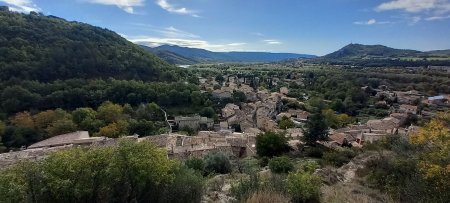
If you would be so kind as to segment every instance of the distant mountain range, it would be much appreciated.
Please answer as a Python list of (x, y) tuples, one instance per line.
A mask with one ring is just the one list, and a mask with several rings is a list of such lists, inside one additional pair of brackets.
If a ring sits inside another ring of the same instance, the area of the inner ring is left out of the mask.
[(158, 56), (164, 60), (168, 62), (173, 64), (188, 65), (199, 63), (216, 62), (272, 62), (285, 60), (290, 59), (310, 59), (315, 58), (318, 56), (305, 54), (283, 53), (257, 52), (214, 52), (202, 49), (182, 47), (174, 45), (164, 45), (154, 48), (141, 45), (142, 48)]
[(450, 57), (450, 50), (440, 50), (424, 52), (414, 50), (400, 49), (396, 49), (381, 45), (370, 45), (354, 44), (350, 44), (334, 52), (320, 58), (325, 59), (338, 59), (342, 60), (349, 59), (347, 60), (360, 59), (392, 59), (396, 58), (400, 59), (415, 58), (446, 58)]

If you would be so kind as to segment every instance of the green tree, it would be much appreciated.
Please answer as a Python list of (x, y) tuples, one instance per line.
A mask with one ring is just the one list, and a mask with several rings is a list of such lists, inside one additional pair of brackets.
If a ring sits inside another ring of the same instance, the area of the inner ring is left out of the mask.
[(65, 118), (66, 119), (57, 120), (51, 123), (50, 126), (48, 126), (46, 130), (48, 134), (49, 137), (63, 134), (73, 132), (77, 130), (77, 126), (76, 125), (71, 119)]
[(290, 128), (294, 128), (295, 127), (295, 123), (289, 118), (288, 118), (285, 116), (284, 115), (279, 123), (279, 125), (280, 129), (284, 129), (285, 130)]
[(235, 103), (244, 102), (247, 100), (245, 93), (244, 93), (240, 91), (233, 91), (232, 96), (233, 100)]
[(320, 177), (308, 172), (297, 172), (295, 173), (290, 173), (287, 178), (287, 189), (294, 203), (298, 203), (312, 201), (316, 200), (317, 201), (319, 197), (319, 193), (321, 185), (321, 181)]
[(207, 173), (214, 173), (225, 174), (231, 172), (231, 164), (227, 156), (221, 152), (211, 152), (205, 156), (205, 169)]
[(270, 170), (274, 173), (287, 173), (293, 170), (294, 168), (294, 166), (291, 160), (287, 157), (285, 156), (281, 156), (283, 157), (275, 157), (271, 159), (270, 160), (268, 165), (269, 165)]
[(192, 157), (194, 158), (191, 158), (185, 161), (185, 165), (189, 168), (199, 171), (202, 173), (204, 172), (205, 168), (205, 164), (203, 160), (203, 159)]
[(122, 120), (122, 121), (115, 122), (108, 124), (108, 125), (101, 128), (100, 127), (100, 131), (95, 135), (98, 136), (102, 136), (112, 138), (117, 138), (119, 137), (128, 135), (128, 124), (127, 122)]
[(328, 127), (326, 123), (325, 117), (323, 115), (321, 111), (321, 109), (317, 111), (308, 118), (306, 125), (305, 124), (306, 129), (304, 132), (304, 139), (308, 145), (315, 145), (317, 141), (321, 140), (325, 140), (328, 139)]
[(214, 118), (216, 115), (216, 113), (212, 107), (204, 107), (200, 112), (199, 114), (202, 116), (210, 118)]
[(140, 136), (147, 136), (156, 134), (158, 129), (152, 121), (142, 120), (137, 121), (133, 119), (129, 122), (128, 130), (130, 133), (131, 134), (137, 134)]
[(72, 117), (74, 122), (78, 125), (82, 125), (85, 120), (89, 120), (92, 121), (96, 119), (97, 113), (94, 109), (90, 108), (78, 108), (72, 112)]
[(109, 102), (105, 102), (99, 107), (98, 108), (97, 113), (98, 111), (97, 117), (102, 120), (106, 123), (109, 124), (115, 122), (116, 122), (125, 118), (125, 116), (123, 113), (123, 108), (122, 106), (108, 101)]
[(282, 154), (287, 152), (291, 149), (290, 148), (288, 144), (288, 141), (284, 133), (277, 133), (269, 131), (269, 132), (262, 133), (256, 136), (256, 146), (257, 154), (261, 157), (270, 157), (282, 155)]

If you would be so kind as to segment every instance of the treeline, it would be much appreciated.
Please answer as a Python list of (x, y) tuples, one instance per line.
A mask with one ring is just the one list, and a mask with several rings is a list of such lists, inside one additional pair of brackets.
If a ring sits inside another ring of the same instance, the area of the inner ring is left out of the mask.
[(153, 81), (176, 81), (181, 73), (179, 69), (167, 64), (160, 59), (128, 41), (112, 31), (78, 22), (70, 22), (54, 16), (45, 16), (31, 11), (30, 15), (11, 12), (6, 9), (0, 9), (0, 81), (9, 80), (13, 78), (24, 80), (50, 81), (62, 79), (79, 78), (105, 78), (112, 77), (118, 79), (131, 79)]
[(144, 103), (149, 103), (154, 102), (166, 108), (177, 106), (204, 106), (208, 101), (209, 95), (206, 93), (201, 93), (198, 86), (192, 84), (155, 82), (151, 83), (141, 81), (129, 80), (114, 80), (116, 79), (100, 80), (71, 79), (63, 81), (58, 80), (50, 83), (46, 83), (34, 81), (19, 81), (0, 84), (1, 111), (9, 115), (17, 112), (26, 111), (37, 111), (60, 108), (72, 110), (79, 107), (88, 107), (95, 108), (105, 101), (109, 101), (121, 104), (128, 104), (135, 106)]
[(124, 105), (115, 104), (110, 102), (105, 102), (96, 109), (93, 109), (88, 107), (78, 108), (72, 111), (67, 111), (59, 109), (43, 111), (38, 113), (20, 112), (11, 117), (5, 122), (0, 122), (0, 137), (3, 144), (3, 150), (10, 149), (16, 149), (24, 146), (28, 146), (34, 143), (54, 136), (79, 130), (88, 131), (94, 136), (101, 136), (115, 138), (136, 134), (143, 136), (155, 135), (168, 132), (168, 125), (165, 121), (163, 110), (155, 103), (144, 104), (134, 107), (128, 104)]
[(433, 66), (450, 66), (450, 60), (412, 60), (390, 59), (346, 59), (342, 60), (336, 59), (313, 59), (313, 63), (327, 63), (333, 65), (347, 65), (365, 67), (426, 67), (430, 65)]

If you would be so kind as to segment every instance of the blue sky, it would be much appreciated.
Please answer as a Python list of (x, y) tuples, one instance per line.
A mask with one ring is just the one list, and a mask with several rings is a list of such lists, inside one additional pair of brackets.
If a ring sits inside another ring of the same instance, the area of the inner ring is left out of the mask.
[(0, 5), (8, 5), (12, 10), (20, 12), (38, 11), (48, 15), (53, 15), (70, 20), (83, 22), (113, 30), (133, 42), (153, 46), (164, 44), (174, 44), (217, 51), (261, 51), (302, 53), (322, 55), (332, 52), (350, 43), (381, 44), (396, 48), (424, 50), (450, 49), (450, 0), (0, 0)]

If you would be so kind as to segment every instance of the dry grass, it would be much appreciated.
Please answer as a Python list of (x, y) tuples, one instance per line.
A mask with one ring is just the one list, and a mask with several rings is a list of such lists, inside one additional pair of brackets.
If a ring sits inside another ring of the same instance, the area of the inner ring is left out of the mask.
[(246, 201), (246, 203), (284, 203), (289, 202), (290, 198), (287, 197), (282, 194), (273, 191), (267, 190), (263, 191), (259, 191), (252, 194)]
[(393, 203), (394, 201), (386, 195), (379, 192), (379, 191), (375, 190), (356, 184), (345, 184), (340, 183), (330, 186), (323, 186), (321, 189), (322, 194), (321, 197), (321, 202), (334, 203)]

